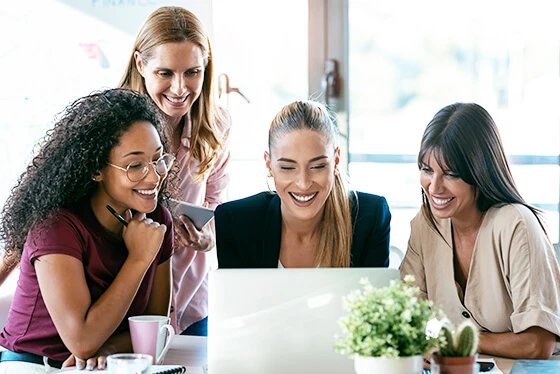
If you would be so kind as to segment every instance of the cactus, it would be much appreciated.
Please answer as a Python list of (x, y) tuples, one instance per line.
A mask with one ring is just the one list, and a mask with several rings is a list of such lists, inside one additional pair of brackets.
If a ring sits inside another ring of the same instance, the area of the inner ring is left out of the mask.
[(443, 323), (440, 333), (445, 339), (445, 343), (442, 343), (439, 349), (439, 356), (456, 357), (465, 357), (472, 356), (476, 353), (478, 344), (478, 338), (479, 332), (477, 327), (469, 320), (465, 320), (455, 331), (453, 325), (448, 321)]
[(443, 356), (454, 356), (453, 351), (454, 340), (453, 335), (453, 328), (451, 324), (447, 321), (442, 325), (440, 333), (445, 339), (445, 343), (442, 343), (439, 349), (439, 354)]

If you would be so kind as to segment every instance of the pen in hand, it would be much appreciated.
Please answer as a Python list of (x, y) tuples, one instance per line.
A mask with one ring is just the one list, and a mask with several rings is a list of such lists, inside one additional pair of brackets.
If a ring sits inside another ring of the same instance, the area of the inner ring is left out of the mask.
[(109, 205), (106, 205), (106, 207), (112, 215), (113, 214), (126, 228), (128, 225), (128, 224), (126, 220), (118, 213)]

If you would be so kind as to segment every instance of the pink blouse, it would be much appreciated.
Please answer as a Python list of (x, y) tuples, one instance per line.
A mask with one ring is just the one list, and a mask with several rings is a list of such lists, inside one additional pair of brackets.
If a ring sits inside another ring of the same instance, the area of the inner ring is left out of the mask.
[[(176, 241), (175, 251), (172, 258), (173, 272), (173, 284), (171, 321), (178, 334), (183, 331), (193, 323), (207, 317), (208, 284), (207, 275), (210, 269), (217, 267), (216, 251), (200, 252), (187, 247), (181, 248)], [(186, 202), (199, 205), (208, 202), (210, 208), (214, 208), (222, 202), (225, 189), (229, 181), (227, 168), (230, 158), (229, 149), (226, 142), (215, 164), (199, 183), (195, 182), (192, 175), (198, 168), (199, 164), (197, 160), (191, 159), (190, 172), (187, 166), (190, 154), (191, 121), (190, 116), (186, 115), (183, 132), (181, 136), (181, 144), (176, 155), (179, 166), (179, 198)], [(219, 123), (221, 131), (227, 136), (230, 130), (231, 119), (228, 113), (222, 108), (222, 113), (226, 119), (226, 123)]]

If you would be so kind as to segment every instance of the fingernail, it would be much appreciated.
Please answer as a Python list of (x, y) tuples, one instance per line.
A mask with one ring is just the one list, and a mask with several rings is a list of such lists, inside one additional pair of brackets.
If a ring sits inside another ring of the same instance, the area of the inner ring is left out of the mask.
[(100, 370), (104, 370), (105, 369), (105, 365), (101, 364), (99, 365), (98, 366), (99, 371)]
[(84, 369), (83, 368), (82, 364), (77, 364), (77, 368), (80, 370)]
[(86, 369), (89, 371), (93, 371), (93, 366), (92, 365), (88, 365)]

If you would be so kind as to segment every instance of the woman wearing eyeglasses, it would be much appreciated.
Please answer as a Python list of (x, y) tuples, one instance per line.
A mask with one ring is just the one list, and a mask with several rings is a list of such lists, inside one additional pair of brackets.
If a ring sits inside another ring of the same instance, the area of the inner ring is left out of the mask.
[[(214, 62), (209, 36), (202, 22), (191, 12), (182, 7), (166, 6), (158, 9), (151, 14), (138, 32), (126, 69), (119, 86), (129, 88), (149, 95), (164, 114), (173, 137), (173, 147), (171, 151), (176, 154), (180, 180), (177, 186), (180, 199), (191, 204), (204, 205), (214, 208), (222, 202), (229, 179), (227, 171), (230, 155), (226, 141), (230, 127), (229, 114), (217, 105), (214, 88)], [(207, 335), (207, 298), (208, 292), (207, 275), (212, 263), (216, 263), (214, 223), (209, 223), (199, 231), (187, 216), (182, 215), (175, 223), (177, 246), (173, 259), (173, 272), (174, 284), (171, 316), (178, 332), (189, 335)]]
[(171, 257), (173, 250), (172, 219), (168, 210), (159, 203), (166, 192), (166, 178), (175, 158), (164, 153), (168, 146), (165, 126), (157, 108), (147, 96), (127, 90), (115, 89), (92, 94), (76, 101), (67, 108), (43, 140), (39, 152), (21, 176), (3, 208), (0, 232), (6, 254), (20, 259), (20, 276), (6, 324), (0, 335), (0, 345), (7, 350), (0, 352), (0, 372), (11, 373), (45, 372), (45, 366), (58, 367), (75, 365), (79, 368), (104, 368), (106, 355), (116, 352), (132, 352), (127, 317), (144, 314), (168, 315), (171, 290)]

